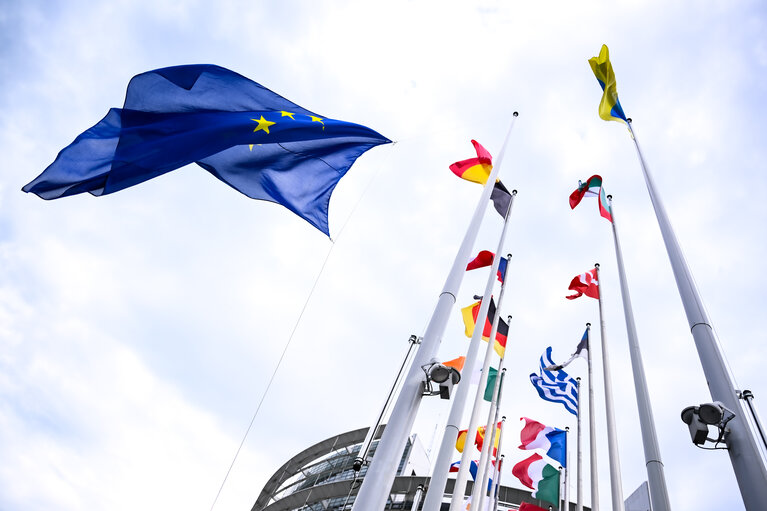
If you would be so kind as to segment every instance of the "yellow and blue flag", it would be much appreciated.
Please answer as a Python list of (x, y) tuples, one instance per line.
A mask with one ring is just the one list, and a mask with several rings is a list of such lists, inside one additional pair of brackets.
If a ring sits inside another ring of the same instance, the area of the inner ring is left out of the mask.
[(608, 47), (603, 45), (598, 56), (592, 58), (588, 61), (594, 74), (603, 90), (603, 95), (599, 107), (599, 116), (606, 121), (610, 120), (627, 122), (627, 119), (620, 104), (618, 97), (615, 75), (610, 61)]
[(187, 65), (164, 68), (136, 75), (129, 83), (123, 108), (112, 108), (100, 122), (77, 137), (74, 142), (61, 151), (55, 161), (23, 189), (47, 200), (88, 192), (98, 197), (122, 190), (195, 162), (220, 180), (251, 198), (279, 203), (329, 236), (328, 207), (332, 191), (358, 157), (372, 147), (391, 141), (366, 126), (326, 118), (309, 111), (239, 74), (216, 65)]

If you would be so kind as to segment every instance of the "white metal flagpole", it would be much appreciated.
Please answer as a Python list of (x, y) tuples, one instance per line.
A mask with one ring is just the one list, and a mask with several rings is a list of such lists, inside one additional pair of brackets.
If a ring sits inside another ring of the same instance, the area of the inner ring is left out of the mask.
[[(499, 491), (501, 474), (505, 455), (501, 454), (496, 460), (496, 464), (494, 473), (492, 493), (493, 498), (491, 507), (491, 511), (497, 511), (498, 507), (500, 490)], [(501, 452), (503, 440), (503, 436), (505, 429), (505, 423), (506, 417), (504, 416), (502, 420), (504, 424), (500, 432), (499, 447), (498, 452)]]
[[(569, 489), (570, 483), (570, 448), (569, 427), (566, 427), (566, 454), (565, 477), (564, 500), (564, 510), (569, 511), (570, 507)], [(578, 400), (580, 403), (580, 394)]]
[(602, 351), (606, 417), (607, 421), (608, 459), (609, 459), (612, 503), (612, 511), (624, 511), (624, 503), (622, 490), (621, 473), (616, 430), (610, 368), (606, 338), (606, 328), (603, 313), (602, 301), (603, 297), (603, 289), (598, 262), (595, 266), (597, 273), (597, 280), (599, 287), (599, 309), (601, 333), (601, 347)]
[(580, 382), (582, 378), (578, 377), (576, 379), (578, 392), (577, 425), (576, 433), (577, 439), (577, 482), (576, 511), (583, 511), (582, 488), (582, 444), (581, 439), (582, 435), (581, 422), (581, 413), (582, 409), (581, 405), (582, 399)]
[[(498, 326), (500, 322), (500, 309), (506, 285), (505, 278), (498, 299), (498, 303), (490, 334), (468, 427), (467, 436), (455, 482), (450, 507), (450, 511), (457, 511), (464, 501), (464, 495), (474, 448), (474, 436), (479, 425), (479, 414), (491, 359), (494, 352), (494, 344)], [(504, 244), (516, 190), (513, 190), (511, 200), (504, 221), (496, 252), (487, 281), (467, 355), (465, 365), (466, 371), (473, 371), (484, 330), (485, 320), (490, 302), (488, 298), (492, 292)], [(451, 409), (439, 454), (433, 470), (435, 476), (440, 471), (447, 473), (469, 391), (471, 385), (459, 385)], [(507, 271), (511, 262), (507, 262)], [(432, 509), (424, 507), (425, 511)]]
[(679, 292), (712, 398), (734, 412), (736, 416), (726, 424), (729, 432), (725, 440), (728, 452), (745, 506), (748, 511), (764, 510), (767, 500), (767, 467), (754, 435), (746, 420), (746, 413), (738, 398), (736, 386), (694, 281), (660, 198), (656, 191), (655, 186), (644, 159), (630, 118), (627, 125), (635, 145), (641, 168), (666, 248)]
[[(478, 467), (477, 475), (472, 494), (472, 502), (478, 503), (478, 508), (482, 510), (487, 491), (490, 461), (492, 459), (491, 450), (495, 444), (495, 435), (501, 435), (497, 428), (499, 412), (499, 405), (502, 394), (505, 374), (506, 370), (503, 366), (505, 357), (499, 362), (499, 376), (496, 380), (495, 384), (490, 408), (488, 412), (488, 420), (485, 427), (485, 440), (484, 440)], [(508, 316), (509, 324), (512, 316)], [(491, 432), (490, 436), (487, 432)]]
[[(490, 477), (490, 463), (487, 464), (485, 475), (482, 480), (482, 487), (485, 488), (489, 485), (490, 487), (488, 496), (490, 508), (494, 511), (497, 507), (497, 503), (496, 494), (499, 483), (498, 477), (501, 454), (503, 435), (505, 428), (506, 416), (502, 416), (501, 421), (501, 428), (494, 427), (495, 435), (498, 435), (498, 447), (492, 472), (492, 477)], [(498, 420), (498, 412), (495, 415), (495, 421), (496, 427)]]
[(590, 334), (590, 328), (591, 324), (587, 322), (587, 356), (588, 378), (589, 404), (589, 430), (590, 452), (590, 476), (591, 498), (591, 511), (599, 511), (598, 471), (597, 466), (596, 436), (595, 417), (595, 407), (593, 383), (592, 360), (592, 348)]
[[(514, 111), (514, 115), (499, 155), (481, 195), (470, 224), (455, 258), (434, 311), (424, 334), (422, 342), (403, 384), (387, 425), (353, 505), (353, 511), (370, 511), (383, 509), (390, 492), (403, 451), (417, 413), (423, 393), (424, 376), (422, 366), (427, 365), (436, 354), (465, 272), (465, 268), (468, 261), (494, 186), (503, 157), (517, 115)], [(459, 389), (468, 386), (458, 384)]]
[[(494, 438), (499, 412), (498, 405), (501, 397), (501, 393), (505, 371), (504, 365), (506, 350), (508, 346), (508, 338), (507, 345), (503, 352), (505, 354), (500, 359), (498, 366), (498, 374), (494, 385), (485, 428), (485, 438), (481, 451), (476, 478), (472, 493), (472, 500), (481, 510), (486, 491), (489, 461), (491, 457), (490, 450), (494, 443)], [(510, 266), (511, 254), (507, 254), (508, 263), (506, 267), (506, 272), (503, 277), (503, 284), (499, 301), (499, 306), (508, 278), (508, 273)], [(479, 385), (474, 408), (478, 410), (480, 404), (479, 400), (484, 398), (484, 387)], [(491, 353), (489, 344), (485, 359), (489, 362), (489, 357)], [(500, 311), (498, 313), (494, 321), (500, 321)], [(511, 325), (511, 316), (508, 316), (507, 321)], [(491, 336), (491, 341), (495, 338)], [(488, 431), (493, 433), (488, 435)]]
[(616, 257), (630, 352), (635, 389), (641, 429), (650, 496), (653, 511), (670, 511), (670, 505), (664, 471), (653, 415), (635, 323), (619, 239), (612, 200), (612, 196), (608, 195)]

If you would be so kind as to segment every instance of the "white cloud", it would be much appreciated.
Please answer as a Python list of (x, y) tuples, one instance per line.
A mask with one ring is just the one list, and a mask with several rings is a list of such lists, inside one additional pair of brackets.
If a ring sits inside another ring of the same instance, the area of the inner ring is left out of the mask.
[[(11, 8), (3, 19), (3, 60), (13, 63), (2, 74), (0, 142), (5, 158), (0, 185), (0, 343), (1, 508), (56, 509), (198, 506), (211, 503), (331, 245), (322, 235), (276, 205), (248, 200), (193, 166), (112, 196), (45, 202), (17, 191), (52, 161), (58, 150), (123, 100), (124, 87), (133, 74), (171, 64), (206, 62), (227, 66), (322, 114), (369, 125), (398, 142), (365, 154), (339, 185), (331, 205), (331, 232), (337, 240), (217, 508), (249, 508), (272, 470), (311, 443), (370, 422), (394, 375), (368, 380), (359, 375), (359, 364), (379, 363), (387, 375), (398, 367), (411, 333), (422, 334), (479, 195), (479, 187), (457, 180), (445, 167), (470, 155), (473, 137), (497, 154), (512, 111), (520, 111), (500, 177), (518, 191), (505, 252), (513, 254), (505, 314), (512, 314), (508, 388), (502, 410), (513, 424), (523, 414), (551, 424), (575, 425), (563, 411), (538, 399), (527, 378), (546, 345), (564, 358), (576, 344), (586, 321), (599, 325), (593, 300), (565, 301), (568, 280), (598, 261), (603, 263), (608, 333), (616, 390), (625, 496), (645, 478), (609, 223), (598, 217), (593, 200), (570, 212), (565, 199), (579, 181), (599, 172), (614, 195), (631, 293), (674, 510), (700, 509), (690, 490), (695, 484), (713, 489), (709, 507), (742, 508), (727, 455), (695, 450), (678, 415), (683, 407), (710, 399), (632, 146), (623, 126), (596, 118), (599, 91), (585, 61), (608, 42), (625, 111), (633, 117), (642, 147), (738, 381), (761, 398), (767, 389), (757, 376), (764, 337), (756, 320), (763, 309), (765, 190), (760, 122), (764, 115), (764, 15), (758, 3), (621, 2), (607, 12), (599, 3), (514, 4), (487, 2), (394, 2), (373, 6), (352, 2), (193, 2), (29, 3)], [(437, 443), (448, 412), (446, 402), (425, 402), (416, 425), (426, 444)], [(451, 359), (468, 346), (457, 313), (450, 320), (439, 355)], [(500, 219), (489, 209), (476, 248), (495, 248)], [(484, 283), (482, 275), (467, 274), (456, 305), (464, 306)], [(600, 472), (607, 473), (606, 448), (600, 444)], [(601, 478), (603, 505), (610, 501), (607, 478)]]

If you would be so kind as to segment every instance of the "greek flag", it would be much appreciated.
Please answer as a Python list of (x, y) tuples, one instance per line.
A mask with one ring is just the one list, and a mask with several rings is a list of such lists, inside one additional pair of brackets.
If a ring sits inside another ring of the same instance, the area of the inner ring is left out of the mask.
[(552, 347), (548, 347), (544, 353), (540, 358), (540, 367), (538, 376), (534, 373), (530, 374), (530, 380), (541, 398), (551, 402), (560, 403), (572, 414), (577, 415), (578, 399), (578, 389), (576, 380), (569, 376), (564, 370), (552, 371), (545, 370), (550, 366), (555, 365), (551, 356)]

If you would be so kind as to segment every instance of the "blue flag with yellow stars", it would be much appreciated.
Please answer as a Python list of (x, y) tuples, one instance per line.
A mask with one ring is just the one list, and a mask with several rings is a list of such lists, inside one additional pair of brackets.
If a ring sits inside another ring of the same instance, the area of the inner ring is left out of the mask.
[(116, 192), (192, 163), (196, 163), (224, 182), (249, 197), (278, 203), (297, 214), (329, 236), (328, 205), (334, 188), (358, 157), (373, 146), (391, 142), (387, 138), (364, 126), (316, 115), (258, 84), (230, 70), (215, 65), (185, 65), (154, 70), (133, 77), (128, 86), (123, 109), (112, 108), (100, 122), (77, 137), (74, 142), (61, 151), (55, 161), (23, 189), (45, 199), (53, 199), (85, 192), (98, 196)]

